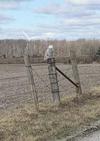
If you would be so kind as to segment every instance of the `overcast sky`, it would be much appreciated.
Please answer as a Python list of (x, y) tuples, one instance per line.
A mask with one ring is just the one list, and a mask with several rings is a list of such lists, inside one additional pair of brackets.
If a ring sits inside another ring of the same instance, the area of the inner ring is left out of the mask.
[(100, 0), (0, 0), (0, 39), (7, 38), (23, 38), (24, 36), (23, 32), (25, 32), (31, 37), (35, 39), (39, 38), (40, 39), (65, 39), (70, 40), (68, 39), (74, 40), (72, 39), (87, 38), (100, 38)]

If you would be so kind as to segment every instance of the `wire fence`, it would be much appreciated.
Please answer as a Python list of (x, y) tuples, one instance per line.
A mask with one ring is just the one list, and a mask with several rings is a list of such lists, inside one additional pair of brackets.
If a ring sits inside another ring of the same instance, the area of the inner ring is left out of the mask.
[[(31, 87), (31, 84), (29, 83), (26, 71), (26, 68), (22, 65), (1, 65), (0, 68), (2, 67), (1, 71), (0, 72), (0, 110), (2, 110), (10, 108), (15, 108), (27, 103), (33, 103)], [(48, 66), (46, 65), (42, 65), (36, 66), (38, 65), (33, 65), (32, 67), (34, 79), (39, 101), (39, 103), (45, 103), (52, 102), (52, 96), (51, 92), (50, 83), (48, 72)], [(87, 65), (78, 65), (81, 82), (83, 93), (89, 92), (89, 91), (95, 87), (100, 86), (100, 64), (91, 64)], [(60, 93), (61, 99), (67, 96), (68, 95), (76, 95), (75, 88), (73, 85), (62, 76), (59, 73), (58, 76), (58, 80)], [(73, 80), (74, 80), (71, 66), (72, 65), (58, 64), (57, 65), (67, 76)], [(5, 69), (6, 67), (6, 71), (4, 71)]]

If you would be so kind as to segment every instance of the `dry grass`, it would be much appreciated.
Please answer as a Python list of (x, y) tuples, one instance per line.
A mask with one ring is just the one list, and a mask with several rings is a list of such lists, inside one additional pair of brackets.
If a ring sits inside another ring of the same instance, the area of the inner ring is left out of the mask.
[(100, 120), (100, 91), (95, 90), (95, 92), (87, 95), (81, 98), (79, 103), (77, 103), (74, 97), (66, 97), (59, 106), (53, 105), (55, 106), (48, 105), (44, 105), (40, 104), (40, 112), (38, 113), (37, 114), (34, 110), (34, 105), (30, 104), (25, 105), (19, 109), (17, 109), (14, 111), (7, 112), (1, 115), (0, 118), (0, 141), (43, 141), (54, 140), (62, 138), (70, 135), (74, 133), (79, 129), (80, 130), (85, 127), (90, 125), (90, 123), (96, 120)]

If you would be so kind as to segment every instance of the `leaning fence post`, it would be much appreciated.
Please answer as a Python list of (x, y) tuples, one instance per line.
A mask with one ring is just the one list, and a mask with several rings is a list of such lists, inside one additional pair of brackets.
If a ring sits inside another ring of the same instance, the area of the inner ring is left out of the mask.
[(35, 84), (33, 76), (32, 67), (30, 61), (29, 55), (28, 51), (29, 53), (28, 47), (28, 45), (25, 49), (24, 58), (25, 66), (26, 68), (29, 81), (31, 83), (32, 95), (33, 100), (34, 98), (35, 106), (36, 110), (39, 111), (39, 107), (38, 100), (37, 92), (35, 86)]
[(51, 87), (51, 89), (53, 100), (55, 103), (60, 103), (60, 99), (59, 88), (57, 74), (55, 63), (55, 61), (53, 47), (54, 46), (50, 45), (47, 50), (45, 54), (45, 60), (47, 60), (48, 66), (49, 76)]
[(72, 67), (73, 74), (75, 81), (75, 83), (79, 86), (77, 87), (76, 88), (77, 97), (79, 97), (82, 93), (81, 85), (80, 80), (78, 68), (77, 64), (76, 53), (74, 49), (72, 48), (70, 48), (70, 55)]

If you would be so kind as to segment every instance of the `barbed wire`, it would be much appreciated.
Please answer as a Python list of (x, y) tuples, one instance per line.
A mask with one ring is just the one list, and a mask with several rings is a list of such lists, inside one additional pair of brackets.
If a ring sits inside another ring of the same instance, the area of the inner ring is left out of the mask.
[[(33, 69), (38, 78), (42, 81), (45, 87), (50, 88), (48, 84), (47, 86), (47, 83), (44, 81), (46, 80), (43, 80), (37, 72)], [(44, 75), (43, 74), (43, 76), (44, 76)], [(45, 76), (46, 76), (46, 75), (45, 74)]]
[(10, 85), (8, 84), (9, 85), (5, 84), (7, 85), (1, 86), (0, 85), (0, 89), (4, 90), (2, 89), (5, 88), (3, 89), (9, 88), (13, 88), (18, 87), (19, 88), (24, 86), (28, 86), (32, 84), (30, 83), (23, 83), (19, 85), (17, 85), (13, 84), (15, 85)]
[[(33, 102), (32, 96), (31, 95), (32, 93), (31, 88), (31, 84), (28, 79), (27, 74), (26, 75), (22, 75), (12, 74), (18, 76), (12, 76), (12, 75), (8, 77), (0, 76), (3, 78), (0, 78), (0, 108), (6, 106), (4, 107), (8, 107), (14, 105), (19, 105), (26, 102)], [(34, 80), (35, 78), (36, 87), (39, 99), (39, 101), (45, 102), (43, 101), (52, 99), (49, 97), (52, 97), (51, 90), (48, 73), (48, 69), (47, 66), (43, 68), (44, 67), (39, 66), (38, 68), (36, 65), (36, 68), (32, 66), (33, 74)], [(100, 80), (96, 77), (100, 78), (99, 67), (96, 72), (96, 70), (93, 71), (92, 69), (89, 73), (88, 71), (87, 73), (88, 69), (84, 72), (81, 72), (82, 67), (80, 65), (79, 71), (81, 79), (84, 79), (82, 80), (81, 81), (82, 87), (87, 90), (90, 88), (88, 87), (96, 86), (100, 84)], [(75, 87), (68, 82), (64, 77), (59, 74), (58, 73), (58, 78), (59, 90), (62, 96), (72, 93), (75, 91)], [(65, 68), (61, 70), (66, 74), (72, 79), (73, 79), (73, 74), (71, 68)], [(84, 70), (86, 67), (85, 65)], [(88, 68), (88, 65), (87, 66)], [(86, 79), (87, 78), (89, 79)], [(97, 79), (94, 79), (95, 78)]]
[(14, 77), (10, 76), (12, 77), (0, 78), (0, 81), (7, 80), (11, 79), (9, 80), (14, 79), (16, 79), (28, 77), (25, 75), (22, 76), (18, 76)]

